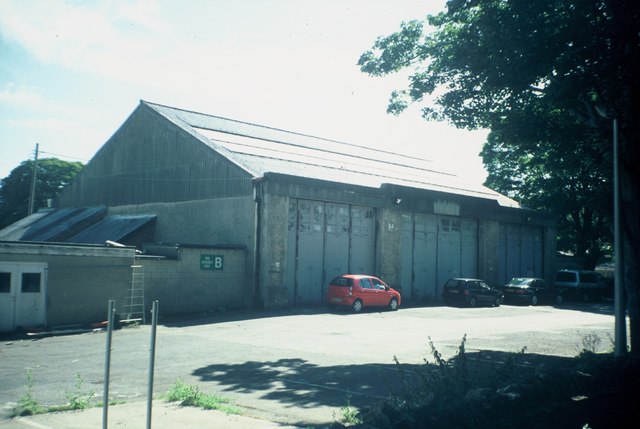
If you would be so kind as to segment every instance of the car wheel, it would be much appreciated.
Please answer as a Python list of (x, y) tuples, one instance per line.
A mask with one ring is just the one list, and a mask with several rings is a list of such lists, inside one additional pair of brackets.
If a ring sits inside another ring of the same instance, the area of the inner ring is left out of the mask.
[(396, 298), (392, 298), (389, 304), (389, 309), (392, 311), (396, 311), (398, 308), (398, 302)]
[(538, 305), (538, 297), (535, 295), (533, 295), (530, 302), (532, 306), (534, 306)]
[(469, 300), (469, 306), (471, 307), (475, 307), (477, 305), (477, 301), (475, 297), (471, 297)]
[(363, 308), (363, 304), (361, 300), (357, 299), (352, 305), (352, 308), (355, 313), (359, 313), (361, 312)]
[(562, 295), (557, 295), (555, 299), (555, 303), (556, 305), (560, 305), (563, 304), (564, 299), (563, 299)]
[(494, 302), (494, 304), (497, 308), (498, 307), (501, 305), (502, 301), (500, 297), (497, 297)]

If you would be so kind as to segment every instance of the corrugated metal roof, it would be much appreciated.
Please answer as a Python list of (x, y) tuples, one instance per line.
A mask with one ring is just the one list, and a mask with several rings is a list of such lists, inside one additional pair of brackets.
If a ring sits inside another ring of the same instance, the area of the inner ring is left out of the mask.
[(86, 208), (66, 208), (41, 210), (0, 231), (0, 241), (58, 242), (63, 243), (94, 244), (104, 245), (107, 240), (116, 241), (122, 240), (142, 227), (156, 219), (156, 215), (113, 215), (107, 216), (107, 209), (103, 206)]
[(419, 158), (279, 129), (150, 103), (142, 101), (147, 105), (190, 133), (203, 142), (258, 178), (268, 173), (273, 173), (378, 188), (385, 184), (395, 185), (494, 200), (504, 207), (521, 207), (517, 202), (482, 185), (467, 183), (456, 175), (438, 170), (434, 162)]
[(141, 215), (137, 216), (117, 215), (109, 215), (66, 241), (73, 243), (94, 244), (104, 244), (108, 240), (117, 242), (122, 240), (148, 223), (156, 219), (156, 215)]
[(69, 237), (89, 225), (104, 217), (107, 211), (106, 207), (100, 206), (101, 207), (81, 208), (68, 208), (58, 209), (52, 212), (48, 215), (36, 221), (28, 228), (20, 239), (22, 241), (26, 241), (51, 242), (55, 241), (64, 242)]

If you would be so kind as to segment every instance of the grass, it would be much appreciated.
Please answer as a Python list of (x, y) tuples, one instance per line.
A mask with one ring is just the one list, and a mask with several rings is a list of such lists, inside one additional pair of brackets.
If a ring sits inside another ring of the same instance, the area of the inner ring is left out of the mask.
[(241, 409), (230, 404), (228, 399), (222, 398), (212, 394), (208, 394), (201, 392), (197, 386), (187, 385), (179, 379), (168, 391), (163, 398), (169, 402), (179, 402), (181, 406), (186, 406), (202, 408), (206, 410), (216, 410), (221, 411), (227, 414), (241, 414)]

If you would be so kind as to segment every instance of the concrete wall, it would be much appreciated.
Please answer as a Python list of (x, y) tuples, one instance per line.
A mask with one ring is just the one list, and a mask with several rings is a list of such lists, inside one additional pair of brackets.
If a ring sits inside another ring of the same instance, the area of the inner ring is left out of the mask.
[(238, 197), (209, 200), (200, 200), (183, 202), (155, 203), (109, 207), (109, 214), (152, 214), (157, 215), (155, 237), (155, 241), (162, 243), (183, 243), (203, 245), (239, 245), (246, 247), (246, 261), (242, 283), (245, 288), (243, 292), (246, 299), (245, 307), (253, 305), (252, 298), (254, 291), (255, 269), (254, 265), (256, 208), (252, 197)]
[[(145, 295), (145, 307), (148, 313), (154, 300), (159, 300), (159, 315), (163, 316), (194, 313), (206, 313), (245, 308), (247, 299), (246, 272), (246, 249), (201, 246), (195, 247), (179, 246), (178, 259), (171, 259), (155, 257), (137, 257), (135, 263), (143, 267)], [(201, 269), (201, 255), (214, 255), (223, 257), (223, 269)]]
[(135, 248), (112, 248), (47, 244), (4, 243), (0, 245), (0, 262), (39, 262), (48, 264), (46, 279), (46, 325), (50, 326), (96, 322), (108, 320), (108, 301), (112, 299), (119, 300), (130, 286), (131, 276), (131, 266), (134, 260)]
[(377, 210), (377, 236), (378, 244), (376, 248), (376, 274), (380, 276), (390, 286), (402, 290), (400, 267), (401, 267), (402, 211), (385, 208)]
[(499, 222), (490, 220), (483, 220), (479, 222), (478, 247), (478, 276), (491, 285), (500, 285), (498, 264), (500, 263), (499, 252)]
[(295, 266), (289, 267), (287, 261), (287, 251), (295, 252), (295, 248), (290, 250), (287, 245), (289, 206), (289, 197), (270, 194), (261, 196), (260, 213), (259, 268), (259, 295), (257, 298), (260, 305), (267, 308), (274, 307), (285, 307), (290, 304), (293, 291), (287, 289), (285, 276), (288, 270), (295, 270)]

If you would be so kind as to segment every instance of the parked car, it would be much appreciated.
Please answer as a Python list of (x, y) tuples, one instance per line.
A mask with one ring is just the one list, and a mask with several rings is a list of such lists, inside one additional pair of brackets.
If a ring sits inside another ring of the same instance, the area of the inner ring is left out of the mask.
[(562, 305), (563, 299), (562, 292), (558, 289), (546, 283), (544, 279), (536, 278), (514, 278), (502, 289), (504, 296), (504, 303), (512, 302), (523, 303), (534, 306), (542, 303)]
[(447, 305), (458, 304), (467, 305), (473, 307), (484, 304), (485, 305), (500, 306), (503, 299), (503, 294), (500, 290), (493, 288), (486, 284), (483, 280), (466, 278), (454, 278), (448, 280), (443, 288), (442, 297)]
[(568, 299), (573, 298), (585, 301), (599, 300), (606, 294), (606, 285), (603, 276), (599, 273), (594, 271), (580, 270), (570, 270), (564, 269), (557, 272), (554, 279), (554, 286), (562, 291), (564, 297)]
[(326, 303), (331, 307), (349, 307), (356, 313), (361, 312), (364, 307), (387, 307), (391, 310), (396, 311), (401, 303), (401, 296), (399, 292), (390, 287), (383, 281), (375, 276), (364, 275), (347, 274), (333, 278), (328, 286), (326, 296)]

